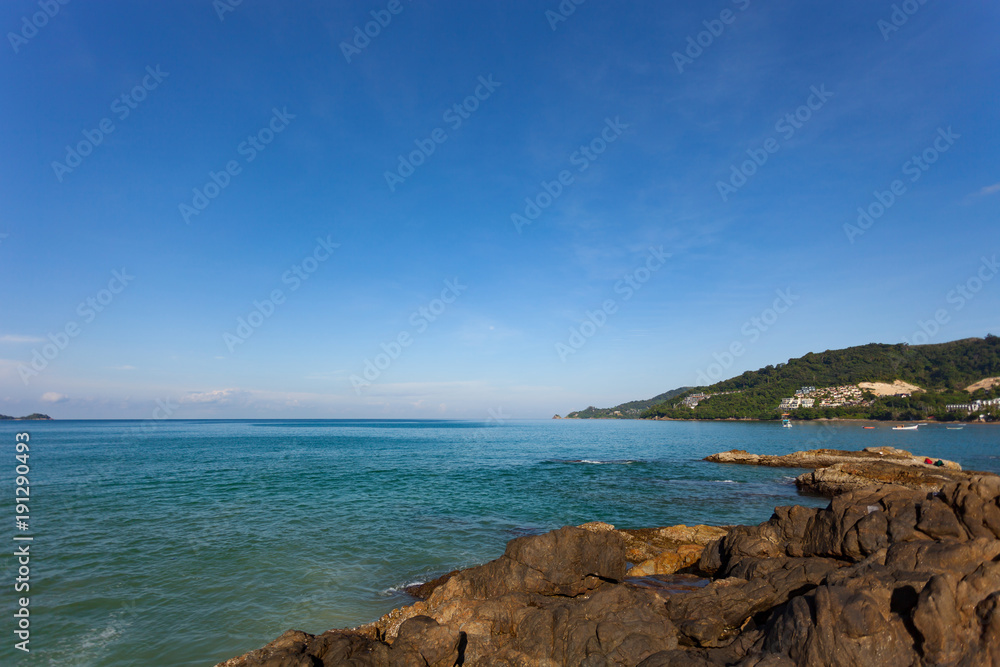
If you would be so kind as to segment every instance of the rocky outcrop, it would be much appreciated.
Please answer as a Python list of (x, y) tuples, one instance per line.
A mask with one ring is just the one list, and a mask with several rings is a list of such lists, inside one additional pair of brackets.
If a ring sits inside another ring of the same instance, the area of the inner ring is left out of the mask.
[[(850, 491), (835, 496), (827, 508), (778, 507), (770, 520), (757, 526), (736, 526), (704, 548), (697, 563), (689, 568), (703, 578), (681, 575), (630, 578), (625, 575), (628, 556), (659, 548), (640, 531), (620, 531), (607, 524), (590, 524), (512, 540), (501, 559), (457, 573), (433, 589), (428, 599), (398, 610), (367, 626), (314, 636), (292, 630), (265, 647), (224, 663), (225, 667), (451, 665), (585, 666), (636, 665), (651, 667), (734, 665), (743, 666), (1000, 665), (1000, 476), (971, 474), (932, 493), (893, 484)], [(685, 537), (703, 530), (694, 526)]]
[[(888, 462), (922, 468), (928, 465), (925, 457), (914, 455), (907, 451), (892, 447), (869, 447), (859, 451), (824, 449), (802, 451), (780, 456), (751, 454), (743, 450), (732, 450), (708, 456), (703, 460), (719, 463), (730, 463), (762, 466), (818, 469), (841, 463), (859, 463)], [(942, 467), (954, 470), (961, 470), (961, 466), (955, 462), (942, 460)]]
[(960, 465), (951, 461), (916, 456), (907, 451), (891, 447), (870, 447), (860, 451), (822, 449), (800, 452), (779, 456), (751, 454), (742, 450), (733, 450), (709, 456), (704, 460), (719, 463), (730, 463), (776, 467), (811, 468), (812, 472), (805, 473), (796, 478), (796, 485), (801, 492), (830, 496), (867, 487), (893, 485), (921, 491), (940, 491), (945, 485), (969, 479), (974, 473), (962, 471)]
[(655, 653), (676, 648), (677, 634), (665, 611), (666, 594), (653, 588), (623, 584), (626, 568), (624, 539), (614, 530), (595, 532), (571, 526), (542, 535), (518, 538), (509, 543), (503, 556), (492, 562), (460, 572), (435, 589), (429, 598), (352, 631), (335, 631), (314, 637), (291, 631), (264, 648), (224, 663), (225, 667), (313, 665), (506, 665), (580, 665), (637, 664)]
[(796, 478), (796, 485), (800, 491), (827, 496), (833, 496), (845, 492), (873, 486), (892, 485), (930, 492), (942, 490), (945, 485), (971, 478), (974, 473), (926, 464), (922, 466), (904, 465), (886, 461), (840, 463), (805, 473)]
[[(947, 486), (942, 493), (930, 494), (893, 486), (880, 489), (864, 489), (836, 496), (827, 509), (778, 508), (770, 521), (754, 528), (737, 528), (703, 554), (701, 567), (714, 571), (716, 580), (701, 592), (668, 600), (668, 609), (682, 635), (681, 643), (700, 649), (706, 659), (722, 663), (735, 656), (740, 664), (809, 665), (983, 665), (1000, 663), (1000, 644), (995, 643), (1000, 621), (1000, 476), (978, 476)], [(722, 610), (721, 621), (696, 600), (700, 595)]]

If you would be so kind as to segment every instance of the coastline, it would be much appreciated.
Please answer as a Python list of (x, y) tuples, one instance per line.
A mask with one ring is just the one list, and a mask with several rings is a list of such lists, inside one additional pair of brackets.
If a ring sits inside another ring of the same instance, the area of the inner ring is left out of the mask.
[(1000, 511), (1000, 476), (971, 474), (967, 480), (946, 486), (934, 496), (893, 485), (864, 488), (836, 496), (826, 508), (778, 507), (770, 520), (755, 526), (736, 526), (698, 550), (697, 559), (670, 574), (629, 577), (627, 540), (610, 524), (572, 526), (510, 541), (502, 557), (439, 580), (426, 599), (395, 610), (370, 624), (313, 635), (291, 629), (264, 647), (219, 663), (218, 667), (258, 667), (298, 664), (351, 664), (360, 667), (482, 665), (629, 665), (641, 667), (710, 666), (736, 664), (980, 664), (1000, 653), (1000, 523), (983, 518)]
[[(881, 420), (865, 418), (821, 417), (812, 419), (792, 419), (792, 423), (830, 422), (847, 423), (882, 424), (901, 424), (924, 423), (931, 425), (952, 425), (961, 426), (984, 425), (1000, 425), (1000, 421), (938, 421), (932, 418), (921, 420)], [(561, 417), (560, 420), (581, 421), (661, 421), (686, 423), (697, 422), (745, 422), (780, 423), (780, 419), (734, 418), (726, 418), (684, 419), (665, 417), (639, 418), (607, 417), (590, 417), (586, 418), (572, 417)]]
[[(124, 592), (145, 588), (160, 591), (166, 599), (154, 614), (159, 624), (176, 629), (166, 636), (147, 625), (136, 625), (111, 645), (75, 654), (88, 664), (127, 665), (134, 655), (151, 664), (212, 664), (264, 645), (291, 627), (314, 633), (358, 626), (413, 601), (399, 591), (404, 585), (498, 558), (511, 538), (598, 520), (623, 528), (701, 524), (754, 526), (770, 517), (775, 506), (825, 507), (830, 499), (797, 492), (794, 477), (805, 471), (700, 463), (702, 457), (732, 448), (777, 455), (815, 447), (850, 450), (869, 445), (890, 445), (957, 461), (966, 469), (1000, 472), (994, 429), (927, 430), (907, 435), (881, 430), (869, 438), (859, 425), (820, 424), (775, 432), (777, 425), (700, 423), (663, 426), (630, 423), (552, 424), (547, 420), (518, 421), (491, 429), (474, 422), (366, 423), (306, 420), (284, 423), (256, 421), (163, 421), (134, 447), (135, 422), (64, 421), (35, 425), (31, 439), (46, 446), (46, 475), (73, 480), (80, 462), (78, 441), (91, 442), (92, 461), (105, 463), (107, 474), (95, 483), (59, 485), (45, 499), (50, 513), (98, 517), (122, 497), (133, 499), (121, 512), (108, 514), (116, 522), (138, 519), (161, 528), (142, 534), (79, 535), (80, 544), (96, 556), (87, 570), (95, 578), (118, 577)], [(53, 635), (68, 638), (62, 647), (47, 648), (42, 655), (54, 662), (71, 658), (69, 641), (85, 638), (78, 624), (101, 628), (127, 598), (95, 594), (93, 588), (74, 590), (56, 573), (53, 596), (61, 607), (48, 613)], [(176, 485), (149, 480), (166, 479), (186, 465), (191, 466), (191, 496), (174, 508)], [(217, 584), (212, 598), (184, 600), (193, 570)], [(287, 479), (298, 480), (295, 517), (270, 511), (288, 499)], [(71, 571), (80, 564), (69, 554), (53, 552), (48, 558), (54, 573)], [(109, 537), (115, 552), (106, 559), (96, 557)], [(175, 559), (153, 557), (158, 545), (168, 546)], [(73, 533), (53, 527), (50, 539), (68, 540)], [(26, 423), (12, 423), (6, 431), (32, 430)], [(195, 450), (175, 446), (183, 439), (197, 445)], [(94, 501), (79, 507), (81, 491)], [(87, 602), (90, 611), (67, 606)], [(206, 455), (192, 461), (193, 450)], [(182, 633), (191, 641), (175, 643)]]
[[(860, 463), (861, 483), (828, 490), (832, 499), (826, 507), (778, 506), (769, 520), (754, 526), (683, 526), (622, 531), (599, 521), (512, 539), (500, 558), (478, 566), (451, 572), (418, 588), (419, 599), (364, 625), (312, 635), (291, 629), (266, 646), (219, 663), (219, 667), (258, 667), (294, 664), (350, 664), (373, 667), (418, 664), (446, 667), (453, 665), (636, 665), (640, 667), (672, 667), (676, 665), (775, 664), (821, 665), (835, 657), (837, 664), (912, 664), (922, 657), (934, 663), (979, 662), (989, 656), (1000, 657), (1000, 500), (1000, 475), (965, 471), (947, 461), (948, 476), (906, 451), (883, 447), (858, 451), (816, 450), (792, 454), (783, 462), (736, 460), (730, 462), (800, 467), (803, 457), (828, 470)], [(902, 477), (884, 478), (886, 466), (907, 471)]]

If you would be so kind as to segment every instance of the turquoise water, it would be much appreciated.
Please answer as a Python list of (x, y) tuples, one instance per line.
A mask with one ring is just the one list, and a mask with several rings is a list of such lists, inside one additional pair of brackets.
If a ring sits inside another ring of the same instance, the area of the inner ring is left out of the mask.
[(13, 650), (16, 564), (10, 554), (3, 559), (3, 638), (0, 665), (207, 665), (260, 646), (292, 627), (315, 633), (360, 624), (410, 601), (398, 587), (497, 557), (512, 537), (597, 519), (625, 527), (702, 523), (756, 523), (767, 519), (775, 506), (789, 504), (825, 505), (825, 500), (799, 496), (791, 482), (797, 471), (711, 464), (699, 460), (710, 453), (736, 448), (778, 454), (806, 448), (895, 445), (923, 455), (955, 459), (968, 468), (1000, 472), (1000, 427), (972, 425), (958, 432), (934, 425), (916, 431), (864, 430), (858, 425), (797, 424), (793, 430), (760, 423), (573, 421), (509, 422), (492, 426), (469, 422), (401, 421), (73, 421), (0, 423), (0, 480), (8, 508), (4, 530), (8, 544), (14, 544), (14, 433), (27, 430), (31, 436), (31, 654)]

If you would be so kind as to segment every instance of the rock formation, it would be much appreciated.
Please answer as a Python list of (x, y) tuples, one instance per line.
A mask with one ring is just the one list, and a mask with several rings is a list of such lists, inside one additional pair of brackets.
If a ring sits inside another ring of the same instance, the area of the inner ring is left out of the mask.
[[(751, 454), (743, 450), (732, 450), (708, 456), (703, 460), (719, 463), (732, 463), (763, 466), (816, 469), (830, 466), (840, 463), (856, 463), (861, 464), (881, 461), (921, 468), (926, 466), (926, 458), (894, 447), (869, 447), (859, 451), (825, 449), (811, 450), (779, 456)], [(942, 460), (943, 467), (954, 470), (961, 470), (961, 466), (955, 462)]]
[(637, 577), (672, 574), (690, 567), (699, 561), (702, 551), (711, 542), (728, 534), (729, 527), (721, 527), (698, 525), (689, 527), (684, 525), (647, 529), (629, 529), (617, 530), (610, 524), (599, 522), (590, 522), (579, 527), (596, 532), (613, 531), (621, 536), (626, 546), (626, 558), (628, 562), (636, 564), (626, 572), (626, 577)]
[(973, 473), (953, 469), (945, 467), (902, 465), (885, 461), (877, 461), (868, 463), (840, 463), (808, 472), (797, 477), (795, 483), (799, 490), (819, 495), (832, 496), (849, 491), (879, 485), (893, 485), (923, 491), (940, 491), (948, 484), (971, 478)]
[(796, 478), (796, 485), (801, 492), (830, 496), (867, 487), (891, 485), (922, 491), (940, 491), (948, 484), (970, 479), (975, 473), (962, 471), (960, 465), (952, 461), (922, 457), (894, 447), (870, 447), (860, 451), (820, 449), (779, 456), (751, 454), (742, 450), (733, 450), (709, 456), (704, 460), (719, 463), (730, 463), (779, 467), (812, 468), (812, 472), (805, 473)]
[(607, 524), (589, 524), (511, 540), (500, 559), (452, 575), (431, 590), (428, 597), (366, 626), (316, 635), (290, 631), (265, 647), (221, 664), (227, 667), (458, 665), (554, 666), (559, 665), (663, 667), (733, 665), (745, 667), (911, 665), (1000, 665), (1000, 476), (970, 473), (933, 493), (891, 484), (837, 494), (827, 508), (779, 507), (769, 521), (754, 527), (738, 526), (708, 544), (687, 574), (628, 577), (627, 562), (675, 542), (710, 534), (701, 527), (622, 532)]

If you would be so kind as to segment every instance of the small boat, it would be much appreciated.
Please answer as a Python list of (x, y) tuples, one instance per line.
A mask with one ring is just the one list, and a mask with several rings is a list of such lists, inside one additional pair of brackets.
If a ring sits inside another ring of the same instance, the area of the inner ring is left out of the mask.
[(877, 427), (871, 426), (864, 426), (863, 429), (874, 429)]
[(788, 418), (782, 420), (782, 427), (787, 428), (791, 428), (792, 424)]
[(961, 426), (957, 426), (959, 427), (946, 427), (946, 430), (961, 430), (965, 427)]
[(916, 430), (918, 429), (918, 425), (906, 426), (899, 425), (897, 426), (892, 427), (892, 430)]

